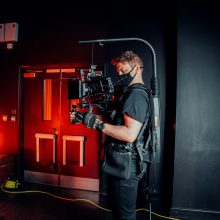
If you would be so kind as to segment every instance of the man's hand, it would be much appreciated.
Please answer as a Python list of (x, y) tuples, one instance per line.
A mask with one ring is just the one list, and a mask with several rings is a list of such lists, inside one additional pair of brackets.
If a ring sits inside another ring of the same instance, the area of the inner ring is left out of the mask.
[(84, 125), (85, 125), (89, 128), (97, 129), (101, 131), (104, 127), (104, 123), (100, 120), (98, 119), (96, 115), (90, 112), (88, 112), (84, 115), (83, 120), (84, 121), (82, 121)]
[(74, 124), (78, 123), (82, 123), (89, 128), (97, 129), (101, 131), (104, 127), (104, 125), (103, 121), (99, 120), (96, 115), (90, 112), (84, 113), (76, 111), (72, 111), (70, 112), (69, 113), (69, 121)]

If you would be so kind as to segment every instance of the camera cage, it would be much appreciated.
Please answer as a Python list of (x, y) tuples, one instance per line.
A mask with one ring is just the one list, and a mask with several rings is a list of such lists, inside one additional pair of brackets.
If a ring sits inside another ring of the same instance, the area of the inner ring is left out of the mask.
[(78, 71), (79, 73), (77, 77), (68, 80), (68, 98), (69, 100), (73, 100), (75, 99), (79, 101), (77, 105), (73, 107), (79, 109), (79, 111), (84, 111), (83, 109), (87, 108), (92, 109), (95, 105), (99, 110), (103, 111), (106, 109), (108, 104), (112, 99), (114, 91), (114, 85), (113, 85), (111, 77), (105, 77), (102, 70), (96, 70), (96, 66), (92, 65), (90, 69), (79, 69)]

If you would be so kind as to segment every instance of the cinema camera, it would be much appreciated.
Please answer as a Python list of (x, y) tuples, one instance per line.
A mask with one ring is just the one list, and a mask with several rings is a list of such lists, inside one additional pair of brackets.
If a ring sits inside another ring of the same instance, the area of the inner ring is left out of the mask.
[(79, 101), (78, 103), (73, 105), (71, 111), (73, 111), (82, 112), (88, 111), (92, 112), (93, 108), (93, 107), (97, 107), (99, 110), (104, 111), (106, 110), (108, 104), (112, 99), (114, 91), (114, 87), (112, 81), (110, 77), (105, 77), (102, 72), (101, 70), (96, 70), (96, 66), (92, 65), (90, 69), (80, 69), (79, 72), (79, 77), (73, 78), (68, 81), (68, 98), (69, 100), (73, 100), (75, 99)]

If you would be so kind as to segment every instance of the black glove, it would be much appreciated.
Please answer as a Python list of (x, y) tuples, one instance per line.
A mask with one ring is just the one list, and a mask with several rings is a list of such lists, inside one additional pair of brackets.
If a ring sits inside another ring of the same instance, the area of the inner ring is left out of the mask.
[(101, 131), (102, 131), (102, 130), (104, 127), (104, 123), (100, 120), (99, 120), (95, 114), (88, 112), (84, 115), (83, 120), (84, 121), (82, 121), (84, 125), (85, 125), (89, 128), (97, 129)]

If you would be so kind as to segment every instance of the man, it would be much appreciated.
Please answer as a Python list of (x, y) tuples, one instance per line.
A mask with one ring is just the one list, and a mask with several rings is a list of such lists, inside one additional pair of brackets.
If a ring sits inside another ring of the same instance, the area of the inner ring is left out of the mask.
[[(107, 153), (106, 160), (103, 165), (108, 163), (112, 164), (111, 160), (111, 156), (108, 156), (108, 152), (118, 152), (117, 159), (112, 159), (119, 162), (118, 168), (116, 164), (116, 175), (112, 172), (108, 172), (108, 181), (107, 192), (114, 220), (136, 220), (136, 204), (138, 184), (144, 173), (140, 168), (139, 157), (137, 150), (134, 146), (134, 144), (145, 121), (149, 119), (149, 110), (150, 110), (148, 94), (142, 78), (143, 66), (143, 61), (139, 56), (131, 51), (127, 51), (112, 60), (112, 64), (115, 66), (120, 78), (120, 81), (126, 89), (119, 102), (116, 109), (112, 114), (112, 124), (101, 121), (92, 113), (85, 114), (83, 118), (83, 123), (87, 126), (101, 131), (107, 135), (107, 140), (108, 146), (106, 150)], [(129, 167), (129, 175), (125, 177), (120, 177), (122, 169), (121, 164), (125, 169)], [(143, 142), (147, 137), (143, 137), (140, 138)], [(130, 162), (126, 162), (128, 157)], [(103, 167), (104, 172), (107, 170)], [(126, 157), (120, 157), (124, 155)]]

